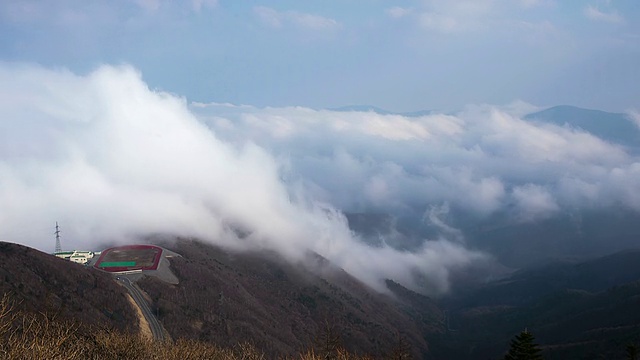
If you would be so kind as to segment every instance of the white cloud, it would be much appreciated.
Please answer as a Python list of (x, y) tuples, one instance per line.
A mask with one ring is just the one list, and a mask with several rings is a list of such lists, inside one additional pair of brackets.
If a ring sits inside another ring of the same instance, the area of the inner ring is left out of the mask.
[(612, 23), (620, 23), (624, 22), (624, 18), (615, 10), (608, 11), (610, 12), (603, 11), (592, 5), (588, 5), (584, 10), (584, 13), (586, 17), (592, 20), (596, 21), (600, 21)]
[(414, 23), (421, 29), (440, 34), (464, 34), (481, 31), (504, 32), (520, 32), (524, 30), (526, 35), (533, 32), (541, 36), (551, 36), (557, 32), (556, 26), (548, 20), (542, 19), (533, 20), (529, 14), (530, 10), (542, 7), (551, 8), (557, 3), (553, 0), (521, 0), (517, 1), (499, 0), (479, 0), (475, 1), (469, 0), (450, 1), (440, 0), (421, 1), (421, 5), (414, 8), (393, 7), (386, 10), (387, 15), (395, 19), (405, 19)]
[(397, 19), (404, 17), (412, 13), (413, 11), (414, 10), (408, 8), (404, 8), (396, 6), (388, 9), (387, 8), (386, 13), (391, 17)]
[(550, 6), (555, 5), (555, 1), (553, 0), (520, 0), (521, 5), (526, 8), (531, 8), (543, 6)]
[(419, 15), (418, 20), (421, 27), (443, 33), (450, 33), (470, 30), (478, 27), (486, 18), (491, 16), (495, 8), (494, 0), (486, 0), (472, 1), (468, 0), (456, 1), (431, 0), (425, 2), (425, 6)]
[(150, 12), (154, 12), (158, 10), (160, 8), (161, 2), (160, 0), (135, 0), (135, 3), (140, 7), (145, 10)]
[(500, 110), (514, 117), (521, 118), (528, 114), (541, 110), (541, 108), (528, 103), (521, 100), (516, 100), (504, 106), (500, 107)]
[[(260, 109), (248, 107), (232, 110), (227, 107), (209, 107), (201, 115), (204, 120), (212, 114), (216, 114), (211, 123), (220, 136), (235, 141), (253, 140), (280, 156), (286, 156), (292, 170), (318, 198), (348, 211), (422, 212), (430, 206), (448, 203), (453, 208), (462, 209), (480, 216), (487, 216), (504, 209), (514, 202), (518, 204), (521, 213), (537, 218), (554, 210), (571, 209), (582, 206), (589, 207), (598, 202), (605, 206), (621, 205), (633, 209), (640, 207), (640, 202), (630, 201), (621, 190), (612, 191), (611, 171), (617, 168), (626, 169), (636, 160), (621, 147), (607, 143), (592, 135), (575, 129), (525, 121), (520, 117), (537, 108), (520, 101), (504, 107), (472, 106), (457, 114), (450, 115), (436, 114), (413, 118), (396, 115), (382, 115), (370, 112), (338, 112), (300, 108), (274, 108)], [(570, 192), (562, 190), (577, 180), (587, 185)], [(230, 120), (234, 127), (217, 126), (219, 115)], [(626, 191), (632, 191), (637, 187), (630, 181), (623, 184)]]
[(627, 112), (627, 116), (640, 130), (640, 112), (639, 112), (635, 110), (630, 110)]
[(450, 33), (461, 29), (462, 26), (456, 18), (442, 14), (435, 13), (431, 12), (425, 12), (420, 15), (420, 23), (422, 27), (429, 29), (434, 30), (445, 33)]
[(318, 15), (294, 11), (280, 11), (264, 6), (257, 6), (253, 8), (254, 12), (263, 23), (271, 27), (278, 28), (282, 27), (287, 24), (300, 28), (312, 30), (332, 30), (339, 29), (340, 25), (336, 20)]
[(292, 22), (300, 27), (305, 28), (317, 30), (330, 30), (339, 28), (340, 24), (335, 20), (330, 18), (324, 17), (317, 15), (305, 13), (291, 11), (286, 13), (286, 17), (292, 21)]
[(216, 0), (192, 0), (192, 7), (195, 12), (200, 12), (202, 9), (207, 8), (214, 8), (218, 5), (218, 1)]
[[(271, 249), (294, 261), (302, 261), (308, 251), (316, 252), (377, 289), (384, 289), (383, 279), (392, 278), (414, 289), (436, 294), (448, 291), (450, 271), (486, 259), (483, 255), (442, 239), (426, 242), (412, 253), (387, 247), (369, 247), (352, 234), (342, 213), (333, 206), (316, 200), (298, 180), (291, 180), (286, 164), (275, 150), (263, 148), (250, 139), (266, 136), (274, 143), (312, 134), (289, 114), (311, 118), (304, 124), (311, 128), (324, 125), (315, 121), (316, 112), (306, 109), (265, 109), (220, 105), (199, 106), (200, 110), (224, 109), (243, 113), (241, 124), (227, 116), (227, 126), (213, 132), (191, 114), (184, 100), (163, 92), (151, 91), (133, 68), (104, 66), (86, 76), (23, 65), (0, 65), (0, 204), (12, 211), (0, 211), (0, 238), (50, 250), (51, 224), (58, 220), (63, 226), (65, 247), (94, 248), (107, 241), (126, 242), (151, 234), (166, 234), (198, 238), (236, 249)], [(351, 173), (354, 179), (359, 178), (359, 160), (345, 153), (343, 181)], [(384, 200), (387, 182), (383, 177), (369, 188), (372, 195)], [(233, 141), (223, 140), (219, 135), (247, 130), (251, 132)], [(242, 229), (246, 235), (240, 239), (232, 229)], [(364, 136), (384, 138), (384, 134), (375, 132)], [(439, 131), (434, 125), (434, 133), (451, 131), (446, 126)], [(323, 116), (338, 117), (333, 112), (325, 112)]]
[(518, 210), (520, 219), (524, 221), (532, 221), (549, 217), (561, 209), (560, 208), (555, 201), (550, 193), (546, 189), (539, 185), (528, 184), (523, 186), (518, 186), (513, 189), (512, 197), (513, 197)]
[(267, 25), (278, 28), (282, 26), (282, 20), (283, 16), (275, 10), (264, 6), (258, 6), (253, 9), (254, 13), (258, 16), (261, 21)]
[(497, 20), (496, 16), (506, 4), (501, 4), (500, 0), (462, 0), (456, 1), (434, 0), (423, 1), (421, 6), (415, 9), (409, 9), (398, 7), (387, 9), (387, 14), (392, 17), (397, 19), (402, 18), (411, 18), (417, 22), (418, 26), (424, 29), (441, 33), (454, 33), (470, 31), (484, 28)]
[(527, 8), (534, 7), (539, 5), (541, 1), (539, 0), (521, 0), (522, 7), (523, 6)]

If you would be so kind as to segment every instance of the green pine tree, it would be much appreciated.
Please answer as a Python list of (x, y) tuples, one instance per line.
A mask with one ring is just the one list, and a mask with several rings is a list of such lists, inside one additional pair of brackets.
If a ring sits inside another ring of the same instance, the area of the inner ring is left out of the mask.
[(526, 330), (524, 330), (511, 341), (511, 346), (509, 352), (505, 355), (504, 360), (538, 360), (543, 359), (540, 353), (541, 351), (538, 344), (534, 343), (535, 339), (533, 335)]

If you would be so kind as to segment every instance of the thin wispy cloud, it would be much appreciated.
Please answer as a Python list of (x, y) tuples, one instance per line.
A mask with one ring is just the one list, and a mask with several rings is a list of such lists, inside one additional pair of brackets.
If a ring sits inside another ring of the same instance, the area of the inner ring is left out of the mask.
[(533, 8), (543, 6), (551, 6), (556, 5), (554, 0), (521, 0), (520, 3), (524, 8)]
[(156, 13), (162, 7), (174, 7), (178, 8), (183, 7), (198, 13), (205, 9), (211, 9), (216, 8), (218, 4), (218, 0), (191, 0), (187, 2), (172, 3), (165, 0), (134, 0), (137, 5), (142, 9), (147, 12), (152, 13)]
[(209, 8), (213, 8), (217, 7), (218, 3), (218, 0), (192, 0), (192, 7), (195, 12), (199, 12), (204, 9)]
[(509, 26), (516, 21), (505, 15), (518, 8), (531, 9), (539, 7), (552, 5), (553, 1), (537, 0), (523, 0), (518, 3), (496, 0), (465, 1), (467, 0), (457, 1), (430, 0), (422, 2), (421, 6), (417, 8), (392, 7), (385, 10), (391, 18), (397, 19), (413, 17), (419, 26), (424, 29), (446, 34)]
[(584, 13), (586, 17), (592, 20), (597, 21), (612, 23), (618, 24), (624, 22), (624, 17), (622, 16), (615, 10), (604, 11), (592, 5), (588, 5), (584, 10)]
[(312, 30), (316, 30), (320, 31), (325, 30), (335, 30), (340, 28), (340, 24), (336, 20), (318, 15), (290, 10), (291, 11), (280, 11), (264, 6), (257, 6), (253, 8), (254, 12), (263, 23), (271, 27), (280, 28), (286, 25), (291, 25), (295, 27)]
[(135, 3), (143, 9), (150, 12), (154, 12), (158, 10), (160, 8), (161, 4), (161, 0), (135, 0)]
[(387, 9), (386, 12), (390, 17), (397, 19), (407, 16), (413, 12), (413, 9), (396, 6), (397, 7), (392, 7)]
[(451, 16), (446, 15), (432, 12), (425, 12), (420, 15), (420, 24), (422, 27), (444, 33), (450, 33), (464, 28), (464, 25), (460, 23), (457, 19)]
[(494, 9), (493, 1), (484, 0), (476, 1), (469, 1), (465, 0), (456, 2), (437, 0), (429, 0), (424, 3), (424, 5), (417, 15), (419, 25), (425, 29), (443, 33), (450, 33), (470, 30), (479, 26), (490, 16)]

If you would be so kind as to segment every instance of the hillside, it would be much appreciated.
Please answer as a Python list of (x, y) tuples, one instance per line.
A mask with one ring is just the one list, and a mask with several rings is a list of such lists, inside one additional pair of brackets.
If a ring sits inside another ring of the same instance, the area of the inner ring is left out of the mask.
[(189, 240), (180, 240), (174, 243), (162, 243), (165, 247), (183, 256), (171, 259), (172, 269), (181, 282), (177, 285), (171, 285), (153, 278), (145, 278), (138, 283), (150, 296), (163, 324), (172, 336), (207, 341), (229, 346), (241, 341), (249, 341), (270, 354), (293, 354), (312, 346), (327, 332), (327, 325), (333, 334), (338, 335), (347, 350), (362, 354), (367, 353), (379, 356), (390, 352), (401, 335), (411, 343), (416, 357), (421, 358), (428, 355), (430, 334), (443, 332), (442, 314), (432, 300), (396, 285), (391, 287), (395, 296), (377, 294), (341, 270), (332, 267), (322, 258), (313, 255), (306, 266), (288, 264), (272, 253), (229, 253), (211, 245)]
[(550, 123), (562, 126), (566, 125), (583, 130), (610, 142), (632, 147), (638, 147), (640, 144), (640, 131), (625, 114), (619, 113), (613, 113), (597, 110), (584, 109), (571, 106), (564, 105), (557, 106), (527, 115), (524, 119)]
[(380, 108), (375, 106), (369, 105), (349, 105), (340, 107), (327, 109), (331, 111), (346, 112), (368, 112), (375, 113), (381, 115), (396, 115), (408, 117), (417, 117), (426, 116), (431, 114), (434, 112), (431, 110), (422, 110), (406, 112), (395, 112)]
[(635, 211), (621, 208), (614, 208), (605, 210), (579, 210), (558, 214), (553, 217), (532, 222), (515, 223), (509, 219), (509, 212), (497, 213), (489, 219), (474, 223), (470, 220), (466, 223), (454, 223), (468, 235), (468, 243), (493, 255), (504, 265), (515, 268), (528, 267), (562, 258), (587, 259), (601, 256), (637, 246), (637, 240), (640, 235), (640, 225)]
[(102, 328), (112, 328), (123, 331), (138, 332), (138, 320), (132, 307), (126, 297), (126, 290), (113, 281), (112, 276), (103, 272), (64, 260), (28, 247), (12, 243), (0, 242), (0, 294), (7, 294), (19, 310), (34, 313), (45, 313), (51, 316), (65, 320), (71, 320), (87, 326)]
[(623, 358), (626, 344), (640, 342), (640, 313), (637, 309), (640, 296), (640, 250), (630, 250), (582, 262), (557, 262), (520, 271), (506, 279), (488, 284), (480, 289), (460, 297), (443, 301), (443, 306), (449, 307), (451, 332), (436, 341), (444, 347), (443, 352), (451, 359), (464, 359), (470, 356), (482, 358), (499, 356), (507, 347), (512, 336), (525, 328), (532, 332), (543, 346), (545, 359), (590, 358)]
[[(172, 270), (179, 279), (179, 284), (167, 283), (154, 276), (145, 276), (136, 282), (147, 295), (153, 310), (173, 339), (195, 340), (231, 349), (247, 341), (270, 356), (299, 354), (315, 347), (324, 336), (339, 338), (337, 342), (353, 353), (381, 356), (391, 353), (401, 338), (407, 340), (416, 359), (428, 356), (430, 335), (443, 332), (442, 313), (432, 300), (388, 280), (389, 293), (384, 295), (373, 291), (320, 256), (311, 255), (305, 265), (287, 263), (273, 253), (233, 253), (198, 241), (179, 240), (161, 244), (183, 256), (170, 259)], [(58, 258), (24, 246), (0, 242), (0, 291), (9, 296), (17, 311), (34, 314), (45, 313), (58, 320), (78, 324), (84, 329), (110, 329), (138, 333), (138, 321), (122, 287), (117, 285), (112, 275)]]
[[(287, 263), (276, 254), (268, 252), (236, 253), (194, 240), (181, 239), (157, 244), (183, 255), (169, 259), (171, 268), (180, 281), (172, 285), (153, 276), (136, 276), (139, 287), (144, 290), (154, 312), (174, 340), (228, 349), (237, 348), (238, 344), (249, 343), (268, 357), (287, 355), (297, 356), (309, 349), (321, 349), (320, 340), (330, 338), (355, 354), (383, 357), (396, 349), (401, 338), (408, 344), (415, 358), (451, 359), (498, 358), (508, 347), (510, 339), (525, 328), (534, 334), (541, 345), (545, 359), (587, 358), (621, 358), (629, 343), (640, 344), (640, 250), (628, 250), (584, 261), (570, 260), (553, 262), (518, 271), (507, 278), (458, 292), (436, 301), (409, 290), (389, 279), (386, 283), (389, 293), (381, 294), (374, 292), (318, 255), (310, 255), (304, 265)], [(19, 312), (44, 315), (63, 321), (80, 324), (81, 329), (111, 329), (138, 334), (137, 320), (122, 288), (116, 284), (111, 275), (63, 260), (20, 245), (0, 242), (0, 290), (9, 296)], [(110, 337), (109, 333), (96, 333), (80, 339)]]

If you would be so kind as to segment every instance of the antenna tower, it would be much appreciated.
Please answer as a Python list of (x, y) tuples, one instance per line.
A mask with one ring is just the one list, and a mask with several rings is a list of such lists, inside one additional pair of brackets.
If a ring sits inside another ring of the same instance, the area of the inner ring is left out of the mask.
[(54, 234), (56, 235), (55, 253), (63, 252), (62, 251), (60, 237), (60, 231), (59, 226), (57, 221), (56, 224), (56, 230)]

